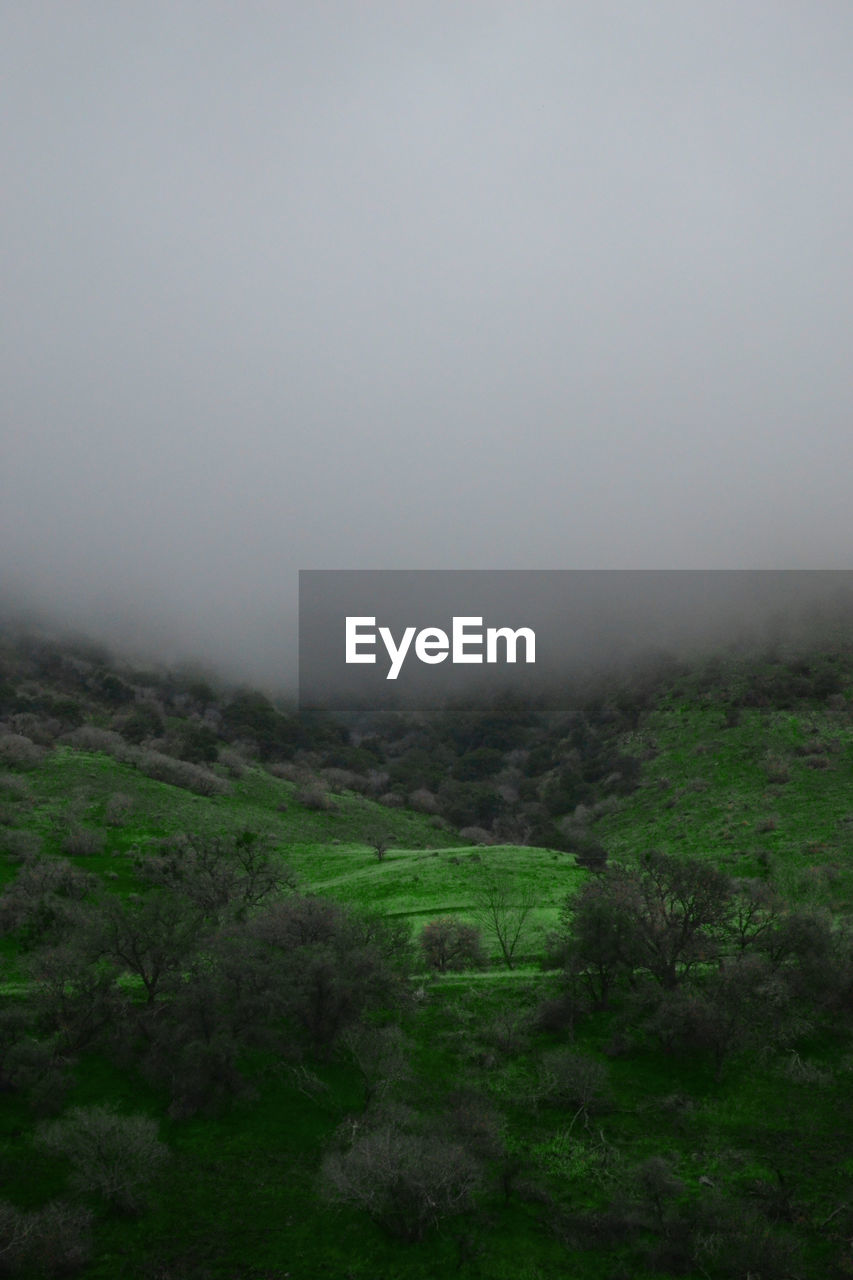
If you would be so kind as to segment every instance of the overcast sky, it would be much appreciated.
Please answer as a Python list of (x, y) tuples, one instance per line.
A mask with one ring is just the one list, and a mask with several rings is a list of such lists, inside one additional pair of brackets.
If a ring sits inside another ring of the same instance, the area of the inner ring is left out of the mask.
[(2, 363), (0, 570), (6, 590), (27, 591), (73, 621), (191, 651), (269, 678), (291, 665), (298, 568), (849, 567), (853, 519), (850, 478), (853, 443), (853, 7), (845, 0), (674, 0), (373, 3), (5, 0), (0, 8)]

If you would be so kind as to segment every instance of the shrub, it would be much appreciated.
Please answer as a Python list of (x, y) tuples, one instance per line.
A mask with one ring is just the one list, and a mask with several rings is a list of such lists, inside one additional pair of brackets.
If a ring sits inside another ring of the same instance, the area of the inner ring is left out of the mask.
[(404, 999), (407, 989), (403, 979), (408, 963), (408, 926), (374, 917), (359, 917), (333, 901), (295, 895), (271, 904), (249, 921), (249, 935), (259, 947), (259, 960), (266, 967), (271, 997), (293, 1026), (302, 1030), (315, 1052), (327, 1053), (343, 1031), (367, 1012), (397, 1004)]
[(133, 710), (116, 717), (113, 722), (127, 741), (134, 744), (140, 744), (146, 739), (152, 738), (162, 734), (165, 726), (163, 718), (158, 707), (150, 702), (141, 702), (136, 705)]
[(428, 788), (421, 788), (414, 791), (409, 795), (408, 802), (410, 807), (420, 812), (427, 814), (434, 815), (440, 813), (440, 806), (436, 796)]
[(443, 973), (448, 970), (462, 970), (483, 965), (485, 961), (479, 929), (452, 916), (445, 916), (429, 922), (422, 929), (419, 941), (426, 965)]
[(322, 1165), (322, 1190), (330, 1201), (360, 1207), (389, 1233), (410, 1242), (419, 1241), (443, 1219), (469, 1210), (481, 1181), (480, 1168), (461, 1144), (446, 1141), (438, 1136), (424, 1136), (400, 1131), (385, 1124), (356, 1138), (349, 1151), (328, 1155)]
[(55, 1200), (38, 1209), (27, 1211), (19, 1209), (6, 1201), (0, 1201), (0, 1266), (4, 1274), (23, 1277), (50, 1276), (76, 1270), (87, 1262), (91, 1253), (90, 1227), (92, 1215), (87, 1209)]
[(295, 798), (297, 802), (312, 811), (329, 811), (335, 808), (334, 802), (328, 792), (324, 790), (319, 786), (303, 787), (295, 793)]
[(608, 1101), (608, 1074), (606, 1066), (595, 1058), (566, 1049), (556, 1049), (545, 1054), (540, 1069), (538, 1099), (551, 1105), (570, 1108), (578, 1113), (587, 1116), (606, 1108)]
[(605, 847), (595, 840), (590, 838), (574, 846), (576, 862), (579, 867), (591, 871), (600, 871), (607, 865), (608, 853)]
[(265, 767), (268, 773), (277, 778), (297, 784), (304, 784), (306, 780), (305, 770), (291, 761), (276, 761), (267, 761)]
[(459, 833), (461, 839), (466, 843), (474, 845), (490, 845), (495, 842), (490, 832), (481, 827), (475, 825), (462, 828)]
[(482, 1027), (481, 1035), (484, 1042), (506, 1057), (512, 1057), (520, 1053), (527, 1044), (530, 1018), (508, 1007), (497, 1013)]
[(334, 794), (339, 794), (345, 790), (355, 790), (359, 781), (358, 776), (352, 770), (334, 767), (329, 767), (322, 770), (321, 776)]
[(36, 832), (25, 830), (10, 830), (0, 837), (0, 848), (10, 862), (22, 862), (36, 857), (40, 854), (42, 846), (42, 839)]
[(162, 1022), (155, 1024), (154, 1035), (141, 1066), (147, 1079), (168, 1089), (171, 1097), (168, 1113), (171, 1119), (187, 1119), (199, 1113), (215, 1114), (234, 1098), (247, 1093), (247, 1085), (237, 1066), (241, 1046), (227, 1030), (217, 1031), (208, 1038), (193, 1036), (191, 1027), (183, 1019), (176, 1024)]
[(90, 725), (82, 725), (65, 736), (62, 741), (78, 750), (90, 752), (103, 752), (120, 761), (127, 762), (133, 758), (133, 749), (120, 733)]
[[(59, 1052), (54, 1041), (49, 1039), (39, 1039), (24, 1033), (7, 1042), (0, 1071), (3, 1087), (26, 1094), (30, 1107), (39, 1114), (55, 1114), (62, 1106), (71, 1084), (69, 1059)], [(15, 1036), (17, 1030), (7, 1024), (2, 1027), (5, 1036)]]
[(148, 777), (206, 796), (223, 795), (230, 791), (230, 784), (226, 781), (202, 766), (183, 760), (179, 760), (158, 751), (149, 750), (143, 752), (138, 763), (139, 770)]
[(569, 991), (561, 995), (545, 999), (535, 1009), (535, 1026), (537, 1030), (547, 1033), (556, 1034), (573, 1031), (577, 1019), (584, 1011), (583, 1003)]
[(105, 844), (105, 838), (102, 831), (84, 827), (77, 823), (71, 823), (62, 842), (62, 852), (69, 856), (96, 856), (103, 853)]
[(790, 782), (791, 776), (789, 763), (785, 758), (775, 753), (769, 752), (764, 757), (764, 768), (767, 781), (772, 784), (783, 785)]
[(32, 742), (29, 738), (19, 733), (0, 733), (0, 764), (15, 769), (25, 770), (37, 767), (42, 761), (46, 753), (45, 749)]
[(232, 747), (224, 747), (219, 750), (219, 762), (228, 772), (230, 777), (237, 779), (243, 778), (247, 772), (247, 767), (246, 762), (242, 755)]
[(94, 878), (64, 860), (56, 858), (26, 859), (20, 868), (14, 881), (7, 885), (0, 899), (0, 933), (21, 929), (25, 933), (24, 945), (55, 939), (73, 927), (80, 919), (83, 909), (82, 901), (95, 885)]
[(157, 1138), (158, 1126), (154, 1120), (142, 1115), (123, 1116), (109, 1106), (75, 1107), (59, 1120), (41, 1123), (36, 1134), (37, 1145), (54, 1154), (68, 1157), (72, 1167), (71, 1181), (75, 1190), (83, 1194), (97, 1193), (109, 1203), (127, 1212), (138, 1212), (146, 1204), (146, 1189), (168, 1156), (168, 1148)]
[(108, 826), (119, 827), (123, 826), (126, 819), (133, 807), (133, 800), (129, 795), (119, 792), (115, 792), (108, 799), (105, 806), (104, 819)]
[(23, 803), (31, 800), (32, 796), (31, 788), (26, 780), (18, 775), (4, 772), (0, 777), (0, 799), (12, 802)]
[(22, 734), (38, 745), (50, 747), (62, 730), (62, 725), (60, 721), (52, 717), (42, 716), (29, 712), (15, 714), (11, 719), (11, 728), (16, 733)]

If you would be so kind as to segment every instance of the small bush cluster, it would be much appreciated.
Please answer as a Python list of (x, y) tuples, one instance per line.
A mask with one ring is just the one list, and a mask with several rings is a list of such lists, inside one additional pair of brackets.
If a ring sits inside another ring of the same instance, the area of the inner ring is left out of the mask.
[(158, 751), (146, 750), (141, 753), (137, 766), (141, 772), (152, 779), (164, 782), (204, 796), (215, 796), (227, 794), (231, 788), (229, 782), (200, 765), (172, 757)]

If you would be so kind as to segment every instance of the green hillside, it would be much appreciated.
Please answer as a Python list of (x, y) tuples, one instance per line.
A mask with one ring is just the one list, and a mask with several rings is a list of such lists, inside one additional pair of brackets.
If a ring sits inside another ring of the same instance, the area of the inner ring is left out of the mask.
[[(346, 727), (189, 674), (135, 671), (107, 656), (19, 638), (7, 641), (0, 670), (0, 1032), (0, 1274), (139, 1280), (314, 1277), (601, 1277), (781, 1280), (848, 1276), (853, 1220), (850, 1083), (853, 1062), (852, 670), (848, 654), (732, 656), (691, 667), (664, 663), (556, 694), (552, 704), (449, 707)], [(421, 949), (421, 930), (439, 921), (448, 951)], [(461, 835), (450, 814), (490, 823)]]
[[(595, 824), (596, 834), (614, 858), (631, 858), (645, 847), (710, 860), (734, 876), (771, 876), (793, 901), (823, 901), (842, 912), (853, 908), (853, 709), (849, 689), (824, 698), (809, 696), (783, 699), (791, 705), (740, 706), (732, 702), (730, 685), (721, 678), (708, 689), (697, 678), (670, 692), (646, 718), (640, 731), (627, 735), (622, 745), (643, 759), (642, 785), (615, 813), (602, 816)], [(752, 689), (775, 668), (755, 662)]]

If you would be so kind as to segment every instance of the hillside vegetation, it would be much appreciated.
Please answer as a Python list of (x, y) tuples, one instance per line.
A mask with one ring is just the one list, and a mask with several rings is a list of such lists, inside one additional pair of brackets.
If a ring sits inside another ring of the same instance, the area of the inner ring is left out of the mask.
[(92, 645), (7, 631), (0, 646), (0, 1148), (0, 1275), (203, 1279), (233, 1277), (556, 1277), (849, 1277), (853, 1226), (850, 1089), (853, 1066), (853, 858), (853, 661), (848, 650), (730, 655), (690, 666), (662, 659), (526, 703), (509, 695), (406, 712), (306, 713), (198, 673), (139, 669)]

